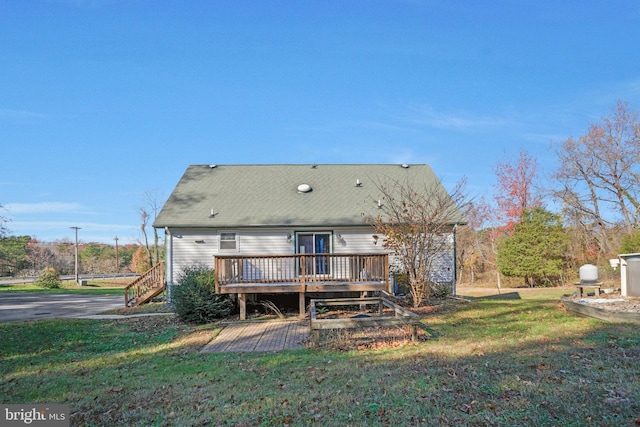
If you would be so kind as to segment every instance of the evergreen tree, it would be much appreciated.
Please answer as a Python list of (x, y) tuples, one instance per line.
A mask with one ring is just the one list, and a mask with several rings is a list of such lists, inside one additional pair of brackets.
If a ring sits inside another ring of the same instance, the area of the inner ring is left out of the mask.
[(8, 236), (0, 239), (0, 264), (11, 273), (14, 274), (18, 273), (20, 270), (28, 267), (28, 245), (31, 238), (30, 236)]
[(538, 206), (524, 211), (522, 222), (516, 225), (513, 234), (505, 237), (501, 240), (498, 251), (498, 270), (506, 276), (522, 277), (527, 285), (531, 286), (548, 281), (560, 275), (564, 267), (568, 241), (560, 216), (552, 213), (542, 207)]
[(636, 230), (631, 234), (625, 235), (622, 239), (620, 248), (618, 253), (627, 254), (632, 253), (636, 253), (640, 252), (640, 231)]

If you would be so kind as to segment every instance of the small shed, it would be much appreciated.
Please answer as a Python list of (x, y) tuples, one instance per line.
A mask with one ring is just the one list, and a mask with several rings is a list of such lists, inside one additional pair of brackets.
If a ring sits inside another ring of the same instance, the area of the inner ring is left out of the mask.
[(623, 297), (640, 297), (640, 253), (633, 253), (631, 254), (622, 254), (618, 255), (620, 263), (621, 285), (621, 293)]

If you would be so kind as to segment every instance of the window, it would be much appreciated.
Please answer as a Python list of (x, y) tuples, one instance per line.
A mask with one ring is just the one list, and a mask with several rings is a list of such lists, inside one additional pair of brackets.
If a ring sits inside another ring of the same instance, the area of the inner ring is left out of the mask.
[(219, 235), (219, 251), (238, 251), (237, 238), (237, 233), (233, 232), (221, 232)]

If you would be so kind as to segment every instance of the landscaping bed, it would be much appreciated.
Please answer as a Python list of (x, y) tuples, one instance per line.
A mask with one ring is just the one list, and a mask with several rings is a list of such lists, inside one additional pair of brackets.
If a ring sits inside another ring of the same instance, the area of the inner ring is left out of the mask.
[(624, 322), (640, 324), (640, 298), (634, 297), (623, 297), (619, 291), (615, 291), (586, 297), (580, 297), (577, 295), (566, 295), (561, 298), (562, 303), (567, 310), (578, 315), (591, 317), (606, 321), (617, 322)]
[[(310, 325), (315, 345), (319, 344), (321, 330), (350, 329), (359, 329), (375, 327), (379, 328), (400, 327), (410, 327), (412, 341), (418, 341), (418, 326), (421, 322), (420, 316), (396, 304), (389, 299), (382, 297), (363, 298), (319, 299), (312, 299), (310, 305)], [(335, 311), (327, 313), (329, 307), (343, 307), (339, 315)], [(353, 307), (359, 307), (359, 311), (354, 315)]]

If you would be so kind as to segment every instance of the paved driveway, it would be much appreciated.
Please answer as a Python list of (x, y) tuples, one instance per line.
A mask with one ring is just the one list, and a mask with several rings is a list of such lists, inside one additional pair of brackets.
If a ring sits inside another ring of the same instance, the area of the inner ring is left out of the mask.
[(80, 318), (95, 315), (105, 311), (124, 307), (124, 296), (62, 294), (43, 294), (20, 292), (4, 292), (0, 293), (0, 322), (57, 318)]

